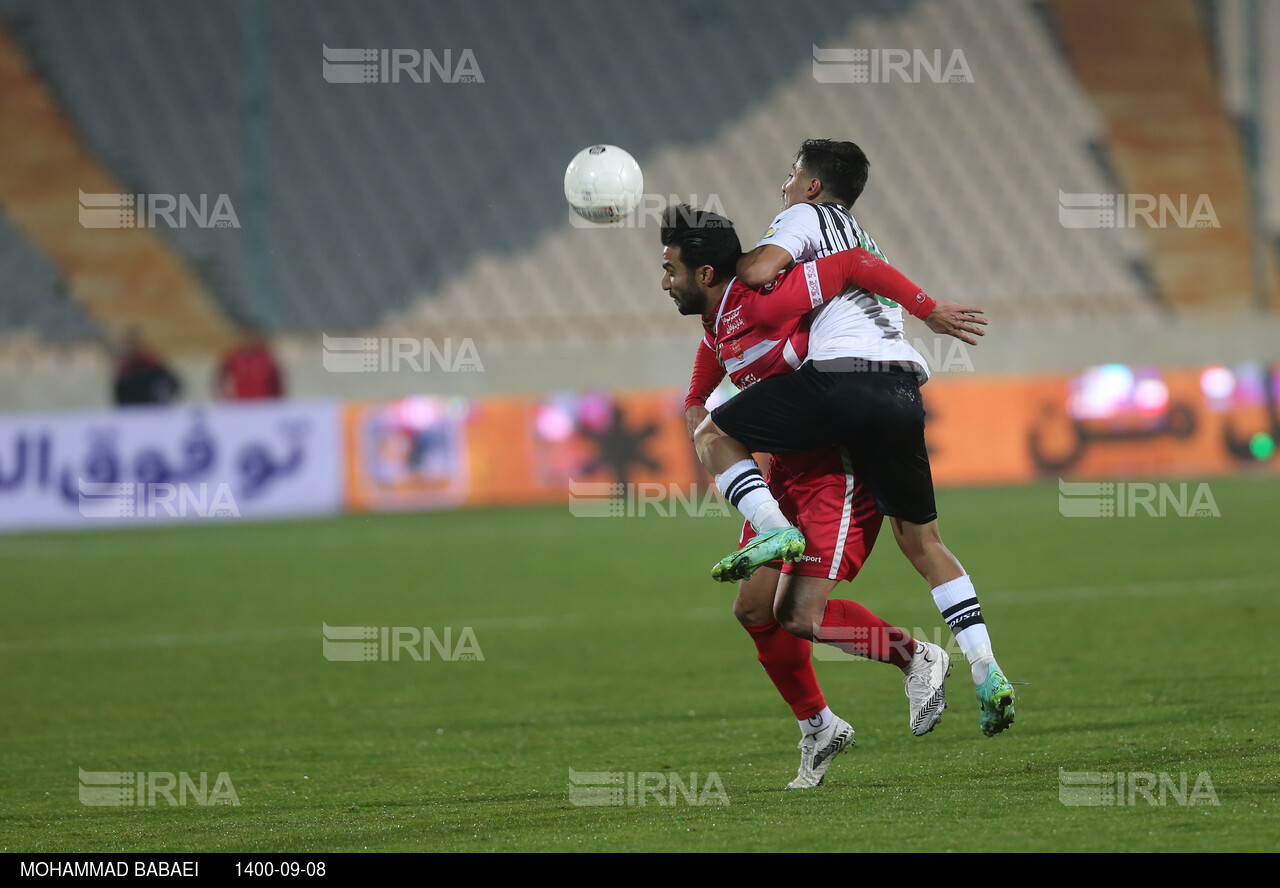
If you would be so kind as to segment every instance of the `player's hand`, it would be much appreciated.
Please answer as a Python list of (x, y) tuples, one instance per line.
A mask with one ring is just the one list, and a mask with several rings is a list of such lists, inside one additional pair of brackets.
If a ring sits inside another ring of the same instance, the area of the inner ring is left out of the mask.
[(936, 333), (951, 335), (970, 345), (977, 345), (975, 337), (985, 336), (985, 331), (981, 328), (988, 324), (982, 309), (974, 307), (966, 307), (952, 302), (938, 300), (934, 309), (925, 320), (926, 325)]
[(709, 415), (709, 411), (702, 405), (694, 405), (687, 408), (685, 412), (686, 416), (686, 425), (690, 440), (694, 440), (696, 431), (701, 422)]

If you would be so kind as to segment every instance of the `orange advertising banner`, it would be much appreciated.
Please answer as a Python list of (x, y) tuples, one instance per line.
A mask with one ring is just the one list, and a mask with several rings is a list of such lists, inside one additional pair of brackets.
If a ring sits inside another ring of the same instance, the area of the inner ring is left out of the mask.
[(937, 485), (1005, 484), (1057, 478), (1088, 480), (1215, 475), (1251, 470), (1276, 471), (1275, 444), (1280, 435), (1280, 420), (1276, 408), (1279, 376), (1270, 369), (1254, 365), (1167, 371), (1110, 364), (1075, 375), (934, 379), (922, 389), (928, 417), (927, 434), (932, 472)]
[(570, 483), (691, 483), (706, 479), (696, 461), (683, 418), (683, 391), (561, 392), (541, 396), (499, 397), (471, 400), (418, 395), (391, 402), (347, 404), (345, 422), (347, 465), (345, 484), (347, 507), (353, 510), (422, 509), (566, 502)]
[[(1208, 476), (1245, 471), (1277, 472), (1276, 442), (1280, 437), (1278, 368), (1253, 365), (1176, 370), (1108, 365), (1073, 375), (985, 377), (937, 376), (923, 388), (932, 471), (938, 486), (1021, 483), (1052, 478), (1121, 480), (1134, 477)], [(696, 461), (683, 419), (683, 390), (610, 391), (595, 391), (474, 399), (413, 396), (394, 401), (346, 404), (346, 506), (355, 511), (446, 508), (567, 502), (571, 484), (708, 484)]]

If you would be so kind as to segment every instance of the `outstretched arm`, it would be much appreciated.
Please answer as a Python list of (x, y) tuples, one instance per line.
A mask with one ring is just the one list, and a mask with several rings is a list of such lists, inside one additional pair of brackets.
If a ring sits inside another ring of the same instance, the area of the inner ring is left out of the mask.
[(944, 301), (938, 302), (929, 297), (912, 281), (883, 260), (861, 248), (839, 252), (805, 265), (806, 280), (810, 282), (811, 294), (813, 289), (812, 277), (818, 278), (822, 301), (826, 301), (852, 287), (860, 287), (896, 302), (909, 313), (922, 320), (935, 332), (954, 336), (969, 344), (976, 345), (975, 336), (982, 336), (987, 321), (981, 309)]
[(936, 303), (908, 278), (881, 258), (864, 249), (856, 248), (838, 252), (802, 266), (812, 294), (814, 289), (815, 277), (823, 303), (853, 287), (865, 289), (897, 303), (914, 316), (924, 319), (934, 310)]

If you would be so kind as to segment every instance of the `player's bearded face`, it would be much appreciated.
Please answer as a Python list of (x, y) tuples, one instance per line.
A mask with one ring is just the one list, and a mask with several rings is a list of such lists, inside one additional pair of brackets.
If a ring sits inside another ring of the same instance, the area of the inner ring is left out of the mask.
[(668, 292), (682, 315), (700, 315), (704, 313), (706, 300), (703, 291), (696, 281), (693, 271), (680, 261), (678, 249), (666, 248), (663, 254), (663, 269), (662, 288)]

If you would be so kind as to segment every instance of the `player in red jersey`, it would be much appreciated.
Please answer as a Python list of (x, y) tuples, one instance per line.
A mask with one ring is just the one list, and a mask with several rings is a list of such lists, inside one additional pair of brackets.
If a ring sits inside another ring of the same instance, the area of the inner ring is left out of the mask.
[[(924, 431), (924, 410), (919, 388), (929, 377), (927, 362), (906, 340), (902, 322), (903, 307), (921, 317), (931, 329), (974, 345), (986, 322), (980, 310), (941, 302), (926, 316), (866, 288), (853, 289), (815, 312), (808, 340), (809, 356), (798, 370), (772, 377), (723, 405), (697, 427), (694, 444), (704, 464), (723, 487), (751, 491), (756, 501), (747, 503), (759, 537), (721, 561), (712, 572), (719, 580), (745, 577), (794, 532), (770, 497), (750, 452), (790, 453), (838, 443), (848, 446), (856, 468), (872, 489), (880, 512), (891, 519), (895, 542), (929, 585), (932, 597), (969, 662), (979, 705), (979, 729), (991, 737), (1014, 722), (1014, 694), (995, 657), (973, 580), (941, 540)], [(740, 258), (734, 270), (749, 287), (765, 285), (792, 265), (856, 247), (883, 255), (850, 211), (866, 184), (870, 163), (855, 143), (817, 139), (803, 142), (782, 189), (783, 208), (754, 249)], [(706, 349), (699, 348), (698, 363), (707, 363)]]
[[(828, 599), (835, 582), (854, 577), (871, 549), (882, 521), (869, 490), (854, 479), (845, 453), (835, 446), (775, 459), (770, 478), (778, 502), (787, 518), (803, 528), (810, 544), (800, 557), (780, 566), (763, 568), (745, 582), (734, 612), (756, 643), (759, 660), (802, 725), (802, 764), (791, 788), (819, 785), (830, 762), (852, 739), (852, 728), (826, 707), (809, 658), (811, 640), (827, 643), (849, 653), (897, 665), (904, 672), (913, 732), (920, 735), (934, 728), (945, 706), (944, 680), (950, 664), (945, 651), (885, 623), (856, 602)], [(729, 280), (739, 252), (737, 237), (728, 221), (684, 207), (677, 209), (690, 224), (668, 238), (674, 227), (664, 225), (663, 284), (683, 314), (702, 314), (707, 348), (715, 353), (739, 387), (798, 365), (806, 354), (807, 313), (851, 284), (876, 287), (905, 299), (907, 289), (927, 300), (909, 280), (866, 250), (849, 251), (784, 275), (760, 292)], [(822, 578), (822, 601), (804, 603), (822, 609), (821, 621), (804, 625), (787, 577)], [(724, 371), (695, 377), (694, 388), (717, 384)], [(733, 500), (737, 491), (722, 491)], [(711, 254), (721, 257), (704, 264)]]

